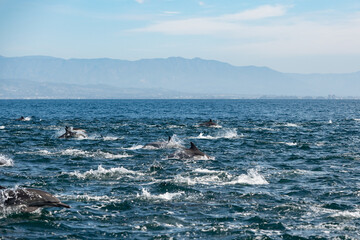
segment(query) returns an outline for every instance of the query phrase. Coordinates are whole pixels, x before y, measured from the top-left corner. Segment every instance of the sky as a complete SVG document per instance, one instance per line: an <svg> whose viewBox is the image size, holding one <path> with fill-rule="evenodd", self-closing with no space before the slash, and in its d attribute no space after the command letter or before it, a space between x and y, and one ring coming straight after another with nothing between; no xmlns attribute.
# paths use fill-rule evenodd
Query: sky
<svg viewBox="0 0 360 240"><path fill-rule="evenodd" d="M110 58L128 60L175 57L211 59L229 63L236 66L265 66L281 72L292 73L343 73L360 71L360 0L199 0L0 0L0 55L7 57L38 55L50 56L62 58Z"/></svg>

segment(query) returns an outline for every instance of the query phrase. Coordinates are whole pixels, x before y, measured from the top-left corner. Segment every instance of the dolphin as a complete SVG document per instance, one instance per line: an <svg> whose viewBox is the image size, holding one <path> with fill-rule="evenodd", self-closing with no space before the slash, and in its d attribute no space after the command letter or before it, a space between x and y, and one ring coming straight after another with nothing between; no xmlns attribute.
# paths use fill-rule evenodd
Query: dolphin
<svg viewBox="0 0 360 240"><path fill-rule="evenodd" d="M169 156L169 158L173 158L188 159L198 157L205 157L209 159L211 157L209 156L198 149L193 142L190 142L191 147L188 149L184 149L180 151L176 152L173 154Z"/></svg>
<svg viewBox="0 0 360 240"><path fill-rule="evenodd" d="M25 121L25 119L22 115L20 118L14 119L17 121Z"/></svg>
<svg viewBox="0 0 360 240"><path fill-rule="evenodd" d="M70 206L61 202L60 200L51 194L42 190L27 188L8 189L4 187L0 186L0 203L2 203L4 207L14 207L19 206L22 212L31 212L36 210L39 208L47 207L51 207L70 208Z"/></svg>
<svg viewBox="0 0 360 240"><path fill-rule="evenodd" d="M157 148L162 148L166 147L166 146L171 140L171 135L170 137L169 135L168 140L167 142L152 142L147 144L142 148L150 148L148 147Z"/></svg>
<svg viewBox="0 0 360 240"><path fill-rule="evenodd" d="M57 138L77 138L81 137L86 138L87 136L85 132L85 130L78 128L74 128L66 126L65 129L65 133Z"/></svg>
<svg viewBox="0 0 360 240"><path fill-rule="evenodd" d="M213 126L217 126L219 125L215 122L211 120L213 119L210 119L209 121L201 123L201 124L198 125L200 126L204 126L209 127Z"/></svg>

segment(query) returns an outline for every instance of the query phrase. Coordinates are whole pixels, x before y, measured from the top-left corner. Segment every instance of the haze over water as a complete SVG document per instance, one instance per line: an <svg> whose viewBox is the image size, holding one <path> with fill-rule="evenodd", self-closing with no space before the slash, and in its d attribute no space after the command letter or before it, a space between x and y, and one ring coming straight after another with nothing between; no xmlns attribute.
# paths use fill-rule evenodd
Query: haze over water
<svg viewBox="0 0 360 240"><path fill-rule="evenodd" d="M12 188L27 187L42 189L55 195L63 202L70 205L70 209L49 208L30 213L0 212L0 236L6 239L119 239L123 238L140 239L215 239L219 238L232 239L357 239L360 231L359 186L360 168L360 102L347 100L0 100L0 161L7 163L0 167L1 185ZM189 148L191 140L202 151L209 155L211 159L170 159L169 155L180 150L176 148L153 149L142 147L150 142L167 140L168 136L172 136L172 143ZM85 129L89 137L81 139L57 139L64 131L65 125ZM221 127L212 128L200 127L199 123L211 119L218 122ZM13 121L23 115L27 121Z"/></svg>

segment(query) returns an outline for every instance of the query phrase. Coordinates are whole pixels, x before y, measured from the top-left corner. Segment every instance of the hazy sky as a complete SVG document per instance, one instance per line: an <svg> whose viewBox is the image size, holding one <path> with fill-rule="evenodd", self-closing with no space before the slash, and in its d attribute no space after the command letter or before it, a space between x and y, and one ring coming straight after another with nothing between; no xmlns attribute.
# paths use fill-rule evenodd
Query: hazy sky
<svg viewBox="0 0 360 240"><path fill-rule="evenodd" d="M0 55L8 56L44 55L65 58L112 58L128 60L135 60L145 58L163 58L174 56L189 58L197 57L222 61L239 66L253 65L266 66L282 72L310 73L315 72L323 73L350 72L360 71L360 0L354 0L186 0L0 0Z"/></svg>

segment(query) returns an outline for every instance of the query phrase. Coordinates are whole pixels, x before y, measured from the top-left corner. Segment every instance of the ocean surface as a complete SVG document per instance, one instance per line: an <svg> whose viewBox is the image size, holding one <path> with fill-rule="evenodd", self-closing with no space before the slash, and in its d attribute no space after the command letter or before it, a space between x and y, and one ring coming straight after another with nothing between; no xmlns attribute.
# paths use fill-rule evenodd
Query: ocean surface
<svg viewBox="0 0 360 240"><path fill-rule="evenodd" d="M352 100L0 100L0 185L14 189L28 187L48 191L70 206L70 209L44 208L31 213L14 212L5 210L0 211L0 239L286 239L360 239L360 101ZM190 147L190 141L210 157L186 158L177 158L172 155ZM58 139L65 132L65 125L86 130L87 137L68 139ZM144 147L147 143L161 141L166 142L171 135L171 144L165 144L163 148ZM198 124L211 118L221 126L204 128ZM14 121L21 116L25 116L25 121Z"/></svg>

